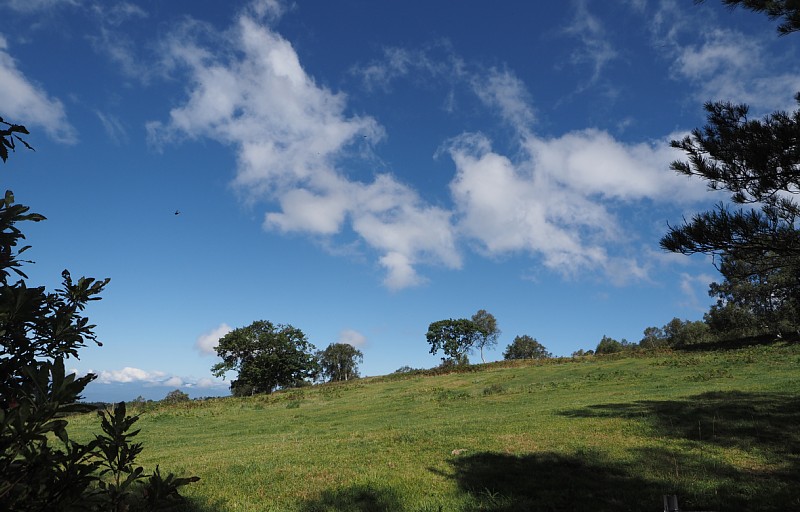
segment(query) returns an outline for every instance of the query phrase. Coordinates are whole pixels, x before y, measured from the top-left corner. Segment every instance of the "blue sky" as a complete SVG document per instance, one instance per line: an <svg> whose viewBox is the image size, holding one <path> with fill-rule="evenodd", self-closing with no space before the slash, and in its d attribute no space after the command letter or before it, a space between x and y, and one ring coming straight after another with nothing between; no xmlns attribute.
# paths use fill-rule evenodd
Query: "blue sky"
<svg viewBox="0 0 800 512"><path fill-rule="evenodd" d="M559 2L303 1L192 1L0 0L0 116L28 126L36 152L18 151L2 169L5 186L49 221L25 227L35 264L28 269L32 283L57 287L61 270L111 280L103 299L86 310L104 346L86 348L70 367L100 376L85 392L90 400L158 399L177 387L195 396L226 394L228 382L212 378L213 342L228 330L261 319L298 326L318 348L345 341L364 351L363 375L387 374L402 366L432 367L440 358L429 354L425 333L430 322L487 310L496 316L503 335L486 360L498 360L515 335L532 335L557 356L595 347L603 335L638 342L645 327L663 325L672 318L699 319L710 303L706 288L718 276L707 258L664 254L657 245L667 226L724 198L706 191L702 182L673 174L668 162L681 157L667 143L704 123L702 104L710 99L747 102L755 115L791 107L800 81L795 39L776 37L774 24L761 15L683 0L575 0Z"/></svg>

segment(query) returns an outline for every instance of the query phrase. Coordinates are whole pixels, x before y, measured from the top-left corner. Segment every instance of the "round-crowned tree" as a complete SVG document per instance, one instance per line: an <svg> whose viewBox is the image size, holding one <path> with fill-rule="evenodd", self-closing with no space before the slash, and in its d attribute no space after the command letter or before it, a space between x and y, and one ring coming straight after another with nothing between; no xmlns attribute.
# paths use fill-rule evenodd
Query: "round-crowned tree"
<svg viewBox="0 0 800 512"><path fill-rule="evenodd" d="M547 351L545 347L534 338L527 335L515 336L513 341L506 349L504 356L505 360L522 359L543 359L552 357L551 353Z"/></svg>
<svg viewBox="0 0 800 512"><path fill-rule="evenodd" d="M234 329L219 340L216 352L223 361L212 366L212 372L216 377L223 377L227 371L238 371L238 378L231 383L231 390L234 395L239 396L260 393L270 393L279 388L294 387L308 379L312 379L319 373L319 367L314 354L315 347L307 339L301 330L290 325L276 324L264 320L256 321L246 327Z"/></svg>

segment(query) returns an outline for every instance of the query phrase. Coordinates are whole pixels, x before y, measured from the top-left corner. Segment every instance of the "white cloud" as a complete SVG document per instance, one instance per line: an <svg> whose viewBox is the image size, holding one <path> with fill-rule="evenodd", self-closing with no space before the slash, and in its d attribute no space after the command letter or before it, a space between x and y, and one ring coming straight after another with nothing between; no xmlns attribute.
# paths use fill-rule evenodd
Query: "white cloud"
<svg viewBox="0 0 800 512"><path fill-rule="evenodd" d="M352 329L346 329L340 332L338 341L339 343L348 344L356 348L362 347L367 343L367 339L364 335L357 331Z"/></svg>
<svg viewBox="0 0 800 512"><path fill-rule="evenodd" d="M216 354L216 347L220 339L233 330L226 322L217 327L199 336L195 342L195 347L200 353L204 355L208 354L212 355Z"/></svg>
<svg viewBox="0 0 800 512"><path fill-rule="evenodd" d="M78 0L7 0L6 6L12 9L20 12L31 13L44 10L49 10L63 6L78 6L81 2Z"/></svg>
<svg viewBox="0 0 800 512"><path fill-rule="evenodd" d="M335 162L355 148L368 146L383 137L383 130L373 118L345 115L346 96L319 86L303 69L291 43L245 14L241 16L229 42L236 50L235 57L219 58L185 38L171 40L167 50L167 58L189 69L191 85L185 105L172 109L168 124L151 123L148 128L153 139L185 136L213 138L237 147L238 167L234 184L249 197L277 201L281 210L265 213L264 228L323 236L339 234L348 219L354 232L379 254L379 263L387 270L386 285L392 288L401 288L423 282L414 267L421 262L442 264L452 268L460 265L448 211L425 205L414 190L387 174L377 174L370 183L350 179L347 170L336 166Z"/></svg>
<svg viewBox="0 0 800 512"><path fill-rule="evenodd" d="M699 312L707 312L709 307L708 290L711 283L715 281L715 278L708 274L704 273L693 275L684 272L680 274L680 289L684 296L684 301L680 304L683 306ZM704 300L700 300L700 296L705 296Z"/></svg>
<svg viewBox="0 0 800 512"><path fill-rule="evenodd" d="M649 17L654 47L667 58L672 60L672 73L675 80L690 84L695 88L694 99L700 102L721 100L749 104L754 111L765 112L777 109L793 110L796 106L793 98L800 86L800 73L793 72L796 57L792 49L780 50L782 42L769 29L753 36L730 28L726 13L719 19L710 5L699 5L690 10L672 0L661 0Z"/></svg>
<svg viewBox="0 0 800 512"><path fill-rule="evenodd" d="M18 69L17 64L8 51L8 45L6 40L0 33L0 103L3 109L2 114L7 121L25 125L29 129L36 126L42 127L49 136L58 142L67 143L75 143L77 139L76 131L68 121L63 104L57 99L53 99L39 86L30 80Z"/></svg>
<svg viewBox="0 0 800 512"><path fill-rule="evenodd" d="M175 376L174 376L164 381L163 380L163 385L171 387L180 387L184 385L184 380L179 377Z"/></svg>
<svg viewBox="0 0 800 512"><path fill-rule="evenodd" d="M247 200L266 201L277 208L264 214L264 229L309 234L329 245L350 230L376 254L376 263L385 270L384 285L393 290L424 283L427 279L417 271L421 265L438 265L454 269L462 267L461 245L468 241L490 257L523 251L540 258L546 267L565 275L600 270L616 283L647 278L647 269L634 249L617 208L636 202L688 203L707 197L703 187L668 170L670 161L681 156L668 147L668 139L624 144L605 131L593 129L578 130L554 137L536 135L533 103L523 83L508 69L492 69L480 76L468 72L462 62L447 51L438 65L427 51L386 50L387 61L358 69L370 85L388 86L390 80L417 72L424 77L456 77L471 87L471 91L515 130L518 145L512 157L494 151L488 138L478 133L460 135L443 146L456 166L450 186L452 205L428 205L416 190L393 175L378 172L369 180L357 180L341 162L358 153L370 152L373 144L384 137L384 130L372 116L347 115L347 96L319 85L304 69L291 43L265 25L252 9L244 11L233 30L209 35L207 27L202 27L203 39L185 29L169 41L164 50L165 61L171 70L188 72L187 100L171 110L168 121L148 124L151 141L207 137L233 146L238 156L234 184ZM579 1L580 22L573 28L586 30L585 44L597 73L617 55L604 43L605 31ZM686 70L699 65L687 57ZM199 43L210 37L217 46Z"/></svg>
<svg viewBox="0 0 800 512"><path fill-rule="evenodd" d="M485 105L498 111L499 115L510 123L521 134L527 133L535 119L528 93L520 79L507 70L503 71L492 69L485 77L475 78L472 82L473 90Z"/></svg>
<svg viewBox="0 0 800 512"><path fill-rule="evenodd" d="M576 9L574 21L565 29L566 33L577 38L582 44L572 52L571 57L573 64L580 65L588 64L593 71L588 81L588 85L597 82L606 66L612 61L618 57L618 53L613 47L600 20L589 12L586 0L576 0L575 5Z"/></svg>
<svg viewBox="0 0 800 512"><path fill-rule="evenodd" d="M165 373L160 371L152 372L146 371L138 368L130 367L125 367L120 370L102 370L98 372L90 372L98 374L97 382L106 384L111 383L120 383L143 382L151 383L160 382L167 378Z"/></svg>
<svg viewBox="0 0 800 512"><path fill-rule="evenodd" d="M129 139L127 131L121 121L115 116L104 113L98 110L94 111L100 121L108 136L116 145L127 143Z"/></svg>
<svg viewBox="0 0 800 512"><path fill-rule="evenodd" d="M128 384L132 383L150 386L183 387L197 387L202 388L223 387L227 387L227 384L220 380L208 378L202 378L198 379L190 377L183 377L172 375L162 371L150 371L132 367L125 367L119 370L103 370L97 371L91 370L87 373L93 373L98 376L95 382L102 384Z"/></svg>

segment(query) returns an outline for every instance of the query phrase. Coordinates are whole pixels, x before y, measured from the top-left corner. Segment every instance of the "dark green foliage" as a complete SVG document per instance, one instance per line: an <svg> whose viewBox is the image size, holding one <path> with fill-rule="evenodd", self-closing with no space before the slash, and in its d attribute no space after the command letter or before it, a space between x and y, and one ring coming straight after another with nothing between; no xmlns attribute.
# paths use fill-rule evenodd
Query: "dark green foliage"
<svg viewBox="0 0 800 512"><path fill-rule="evenodd" d="M126 429L134 422L124 416L124 402L113 416L103 417L103 430L107 433L84 445L69 438L67 428L69 415L94 410L91 405L77 403L87 384L96 377L91 374L82 377L65 373L65 359L78 356L78 351L90 341L100 345L94 333L94 327L82 313L88 302L96 300L109 281L83 277L74 282L68 270L62 272L62 287L53 292L47 292L44 287L28 287L21 266L29 262L18 258L29 246L18 247L25 238L17 224L24 221L42 221L43 216L29 212L29 207L14 203L14 195L8 190L0 204L0 510L27 511L127 510L137 501L128 499L130 484L144 475L141 468L133 469L132 462L141 449L140 445L130 444ZM10 129L0 131L0 156L5 161L16 140L29 147L16 133L29 133L23 127L6 124ZM11 276L22 278L11 283ZM116 477L127 472L125 479ZM104 478L111 474L111 482Z"/></svg>
<svg viewBox="0 0 800 512"><path fill-rule="evenodd" d="M331 343L325 350L317 352L317 358L321 371L321 375L330 382L337 381L346 381L359 377L358 364L363 361L363 353L351 345L343 343Z"/></svg>
<svg viewBox="0 0 800 512"><path fill-rule="evenodd" d="M481 334L480 328L472 320L464 319L448 319L430 323L426 338L431 347L430 353L434 354L441 350L448 357L443 359L443 363L458 364L469 364L467 354L471 351Z"/></svg>
<svg viewBox="0 0 800 512"><path fill-rule="evenodd" d="M145 511L170 510L178 507L186 501L179 493L179 488L186 485L199 481L199 477L177 477L170 472L166 477L162 477L158 464L154 472L147 478L141 490L143 498L143 507Z"/></svg>
<svg viewBox="0 0 800 512"><path fill-rule="evenodd" d="M315 348L306 338L302 331L289 325L275 325L268 321L255 321L249 326L235 329L220 339L216 351L223 361L211 367L214 376L223 377L227 371L234 370L238 372L238 378L230 384L233 395L242 396L260 393L270 393L278 388L297 387L307 379L316 377L319 371L319 367L313 352Z"/></svg>
<svg viewBox="0 0 800 512"><path fill-rule="evenodd" d="M778 26L777 30L780 35L786 35L798 30L800 30L800 4L795 0L722 0L723 4L734 8L738 6L760 13L765 13L771 20L780 19L782 23ZM698 3L702 3L705 0L694 0Z"/></svg>
<svg viewBox="0 0 800 512"><path fill-rule="evenodd" d="M169 392L162 401L162 403L170 404L174 404L182 402L186 402L190 400L189 395L179 389L174 390Z"/></svg>
<svg viewBox="0 0 800 512"><path fill-rule="evenodd" d="M88 341L96 341L92 326L81 313L88 302L96 299L109 280L98 281L84 277L74 282L67 270L62 273L62 287L54 292L46 292L44 287L29 288L24 280L9 282L12 275L28 278L20 268L26 261L18 258L29 246L15 250L25 237L16 224L25 221L42 221L44 216L30 213L27 206L14 204L14 195L7 191L0 207L0 501L12 509L20 510L67 509L84 501L98 464L92 457L92 446L74 443L67 434L67 415L90 410L88 406L77 404L80 394L95 375L80 377L65 372L64 358L77 357L78 351Z"/></svg>
<svg viewBox="0 0 800 512"><path fill-rule="evenodd" d="M29 134L28 130L23 126L9 123L0 117L0 140L0 158L4 162L6 162L9 155L8 150L15 151L16 144L15 141L22 143L28 149L33 150L33 148L17 134Z"/></svg>
<svg viewBox="0 0 800 512"><path fill-rule="evenodd" d="M644 330L644 336L638 346L643 349L670 348L680 349L692 346L709 344L717 340L708 325L705 321L696 321L682 320L678 318L674 318L662 327L649 327Z"/></svg>
<svg viewBox="0 0 800 512"><path fill-rule="evenodd" d="M750 332L752 327L741 309L748 310L772 330L777 323L774 318L764 317L758 309L773 307L762 298L777 290L778 302L797 302L800 295L800 232L797 228L800 217L800 207L794 198L800 188L800 111L786 112L776 111L760 119L749 119L747 105L711 101L705 105L708 124L680 140L671 141L672 147L683 150L689 159L675 162L671 166L677 173L702 178L710 189L730 192L733 204L744 205L734 210L721 203L712 210L699 213L676 227L671 227L660 243L665 250L686 254L700 253L713 255L729 286L710 291L721 299L717 309L725 309L730 302L736 306L727 311L720 311L713 324L724 333L723 320L737 320L728 330ZM726 5L739 6L783 20L778 32L787 33L800 29L800 4L793 0L722 0ZM763 295L757 299L751 292ZM800 103L800 94L794 97Z"/></svg>
<svg viewBox="0 0 800 512"><path fill-rule="evenodd" d="M625 340L619 341L604 335L594 351L595 354L609 354L621 352L634 346Z"/></svg>
<svg viewBox="0 0 800 512"><path fill-rule="evenodd" d="M545 359L553 356L545 347L534 338L527 335L521 336L516 336L513 341L506 349L504 353L504 359L508 360L515 359Z"/></svg>
<svg viewBox="0 0 800 512"><path fill-rule="evenodd" d="M669 346L675 348L683 348L695 345L699 345L711 343L714 339L707 324L702 321L684 321L674 317L663 329Z"/></svg>
<svg viewBox="0 0 800 512"><path fill-rule="evenodd" d="M409 373L414 372L419 370L413 368L407 365L404 365L397 369L394 373Z"/></svg>
<svg viewBox="0 0 800 512"><path fill-rule="evenodd" d="M643 336L639 343L639 346L644 349L652 349L665 347L669 346L669 340L663 328L655 327L648 327L644 329Z"/></svg>
<svg viewBox="0 0 800 512"><path fill-rule="evenodd" d="M725 280L721 283L712 283L708 294L717 298L717 302L710 310L706 317L706 321L716 336L723 339L771 334L777 336L797 333L800 326L800 303L798 279L800 272L795 260L787 260L785 265L772 267L726 257L722 259L719 269Z"/></svg>
<svg viewBox="0 0 800 512"><path fill-rule="evenodd" d="M479 333L476 340L475 345L479 350L482 363L485 363L483 352L484 348L493 348L497 343L498 338L501 332L497 324L496 318L485 310L481 309L471 317L472 322L477 326Z"/></svg>
<svg viewBox="0 0 800 512"><path fill-rule="evenodd" d="M141 431L128 432L133 424L138 420L139 416L127 416L125 402L120 402L114 406L112 411L98 411L101 421L102 434L96 436L95 440L96 452L99 457L100 474L101 478L98 482L99 487L104 491L111 510L116 511L128 509L126 504L136 482L145 477L142 467L134 465L135 459L141 452L143 448L141 443L133 443L132 439Z"/></svg>

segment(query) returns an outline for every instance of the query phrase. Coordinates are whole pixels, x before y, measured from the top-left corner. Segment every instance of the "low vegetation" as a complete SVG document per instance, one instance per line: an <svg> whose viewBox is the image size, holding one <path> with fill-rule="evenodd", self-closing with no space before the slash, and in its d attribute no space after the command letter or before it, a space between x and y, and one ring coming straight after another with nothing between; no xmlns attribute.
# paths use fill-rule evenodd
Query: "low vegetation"
<svg viewBox="0 0 800 512"><path fill-rule="evenodd" d="M192 401L158 406L141 414L139 440L146 448L138 460L151 470L159 464L202 478L186 490L189 511L363 511L660 510L664 494L676 494L686 510L797 510L800 506L800 398L800 345L781 343L722 351L624 353L571 359L515 360L456 368L456 373L417 370L248 397ZM75 436L90 438L97 428L92 416L80 416L69 423Z"/></svg>

